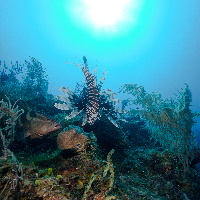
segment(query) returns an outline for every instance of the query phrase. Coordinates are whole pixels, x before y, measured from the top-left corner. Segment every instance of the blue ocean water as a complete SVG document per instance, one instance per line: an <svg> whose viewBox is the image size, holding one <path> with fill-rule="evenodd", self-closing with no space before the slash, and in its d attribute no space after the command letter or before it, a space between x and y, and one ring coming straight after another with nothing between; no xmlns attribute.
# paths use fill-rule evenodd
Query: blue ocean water
<svg viewBox="0 0 200 200"><path fill-rule="evenodd" d="M62 94L57 87L68 87L74 92L77 82L85 83L85 77L80 67L70 63L82 63L84 66L83 56L86 56L89 69L93 73L97 68L97 83L99 83L102 76L102 72L108 72L103 83L102 90L110 89L117 94L116 98L124 100L132 97L123 93L118 93L122 85L129 83L144 87L147 93L158 92L161 94L163 99L168 98L176 99L176 94L188 85L192 95L192 100L190 109L194 112L200 112L200 106L199 102L200 96L200 81L199 77L200 73L200 57L199 53L200 45L200 1L196 0L193 1L181 0L172 1L168 0L159 0L161 1L150 0L102 1L78 0L74 1L66 0L60 0L59 2L55 0L32 0L28 1L24 0L17 1L7 0L0 0L0 47L1 73L5 62L8 69L12 66L11 61L20 65L25 64L25 60L30 62L30 58L34 57L41 63L48 77L48 93L56 96ZM200 145L200 121L193 128L197 143ZM19 80L23 81L22 74L17 75ZM121 103L119 107L121 110Z"/></svg>
<svg viewBox="0 0 200 200"><path fill-rule="evenodd" d="M99 80L103 69L109 72L104 83L104 88L111 88L114 92L118 92L120 87L126 83L132 83L144 86L148 92L154 92L158 91L162 94L163 98L169 98L181 88L184 88L184 83L188 84L192 92L193 97L192 104L193 111L200 111L199 102L200 97L199 86L200 82L199 80L200 64L199 51L200 42L199 35L199 1L194 1L191 3L185 0L173 2L169 1L127 1L123 4L111 1L109 4L103 1L100 3L93 4L89 1L82 0L73 2L65 0L47 2L49 1L6 1L2 0L0 3L1 7L0 20L1 31L0 32L0 58L8 63L17 61L21 64L31 56L37 58L43 65L46 69L49 77L49 93L56 94L60 94L57 87L69 87L74 90L76 83L82 78L82 72L77 67L66 65L66 61L82 62L82 57L86 55L90 67L95 69L97 66ZM102 11L97 12L98 8Z"/></svg>

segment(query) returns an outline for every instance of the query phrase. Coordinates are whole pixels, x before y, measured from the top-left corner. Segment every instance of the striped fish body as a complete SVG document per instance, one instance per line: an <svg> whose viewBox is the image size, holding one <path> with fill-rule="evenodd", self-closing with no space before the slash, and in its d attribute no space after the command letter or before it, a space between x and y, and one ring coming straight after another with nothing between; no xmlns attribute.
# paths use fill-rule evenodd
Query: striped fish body
<svg viewBox="0 0 200 200"><path fill-rule="evenodd" d="M86 57L84 61L86 66L81 68L85 76L87 84L88 96L88 101L86 105L86 109L87 121L90 125L93 125L95 121L99 118L99 96L96 82L94 77L89 71L87 66L87 62Z"/></svg>

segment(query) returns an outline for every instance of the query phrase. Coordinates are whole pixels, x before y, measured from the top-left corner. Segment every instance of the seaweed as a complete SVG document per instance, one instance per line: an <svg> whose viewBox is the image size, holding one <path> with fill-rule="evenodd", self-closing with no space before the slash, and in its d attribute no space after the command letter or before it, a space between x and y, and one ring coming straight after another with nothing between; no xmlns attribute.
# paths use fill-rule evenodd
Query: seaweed
<svg viewBox="0 0 200 200"><path fill-rule="evenodd" d="M13 106L7 96L7 102L1 101L0 102L0 134L2 142L3 148L3 155L4 156L0 157L0 161L4 161L2 166L0 162L0 169L1 171L5 171L5 176L1 178L1 184L4 184L4 186L0 192L0 196L1 196L6 200L10 195L10 193L14 193L14 192L19 184L19 180L23 180L23 172L21 164L18 161L14 154L10 151L9 146L13 141L14 139L14 130L16 121L19 116L24 113L23 109L19 110L15 103ZM11 160L7 160L10 156Z"/></svg>
<svg viewBox="0 0 200 200"><path fill-rule="evenodd" d="M176 152L176 156L177 155L184 168L184 174L188 173L190 166L190 162L194 157L193 152L195 145L194 140L194 136L192 131L192 127L195 123L195 119L198 115L197 113L193 113L190 108L192 100L192 95L187 84L184 89L179 92L179 95L176 101L169 99L164 100L161 98L161 94L157 93L148 94L145 90L143 86L138 86L135 84L126 84L121 87L120 93L122 91L126 93L131 94L137 98L129 103L141 106L141 110L138 110L138 112L149 124L149 128L151 131L151 135L154 139L160 143L162 147ZM131 110L128 114L135 113L135 110Z"/></svg>
<svg viewBox="0 0 200 200"><path fill-rule="evenodd" d="M46 73L46 69L42 65L36 58L30 56L30 61L24 60L24 64L22 66L17 60L16 63L11 62L11 66L9 66L4 62L0 62L1 69L0 70L0 98L3 98L8 95L11 102L15 102L20 98L19 106L25 108L29 107L33 110L39 110L46 113L50 115L54 115L58 113L56 108L54 106L55 100L53 95L48 93L48 77Z"/></svg>

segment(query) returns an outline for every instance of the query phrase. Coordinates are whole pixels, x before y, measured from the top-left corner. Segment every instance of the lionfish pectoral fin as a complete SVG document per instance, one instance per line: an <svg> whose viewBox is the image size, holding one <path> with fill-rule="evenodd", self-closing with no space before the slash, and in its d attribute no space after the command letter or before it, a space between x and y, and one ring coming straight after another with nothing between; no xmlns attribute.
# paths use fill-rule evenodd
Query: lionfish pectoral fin
<svg viewBox="0 0 200 200"><path fill-rule="evenodd" d="M116 127L119 128L118 124L116 123L114 119L113 119L109 116L107 116L107 117L112 124Z"/></svg>
<svg viewBox="0 0 200 200"><path fill-rule="evenodd" d="M88 115L84 114L83 118L82 127L83 125L84 127L87 122L87 116Z"/></svg>
<svg viewBox="0 0 200 200"><path fill-rule="evenodd" d="M80 114L82 110L78 111L74 111L74 109L70 114L70 115L65 117L66 120L72 119L73 118Z"/></svg>

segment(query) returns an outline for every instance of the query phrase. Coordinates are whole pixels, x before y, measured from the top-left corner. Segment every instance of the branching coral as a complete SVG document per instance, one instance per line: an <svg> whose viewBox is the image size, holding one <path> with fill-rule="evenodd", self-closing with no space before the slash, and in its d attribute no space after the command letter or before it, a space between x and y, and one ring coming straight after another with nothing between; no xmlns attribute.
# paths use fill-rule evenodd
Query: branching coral
<svg viewBox="0 0 200 200"><path fill-rule="evenodd" d="M4 186L4 187L0 193L0 197L1 196L6 200L10 194L10 192L15 190L18 184L18 180L20 179L22 180L23 173L22 168L14 154L8 148L10 144L14 139L14 129L16 121L18 118L24 111L23 109L19 110L17 105L16 107L16 101L13 106L7 96L7 98L8 102L0 101L1 106L0 107L0 132L1 138L3 145L3 155L0 159L1 160L7 161L9 155L11 157L12 161L13 164L14 162L14 167L15 168L11 167L12 170L11 175L3 177L2 182L4 181L6 182Z"/></svg>
<svg viewBox="0 0 200 200"><path fill-rule="evenodd" d="M30 57L31 62L25 60L25 63L27 67L26 75L23 77L22 92L24 91L24 97L28 97L27 98L23 100L31 100L36 98L37 96L38 98L45 97L47 94L48 86L48 82L46 73L42 65L36 58L32 57ZM26 94L28 93L29 95Z"/></svg>
<svg viewBox="0 0 200 200"><path fill-rule="evenodd" d="M18 78L17 77L24 72L24 66L21 66L17 61L16 64L12 64L12 61L11 63L11 67L7 67L5 60L3 64L0 60L0 98L4 98L6 94L8 96L9 94L9 98L14 101L15 101L20 98L21 98L21 91L20 89L22 85Z"/></svg>
<svg viewBox="0 0 200 200"><path fill-rule="evenodd" d="M150 128L152 132L152 137L158 141L159 141L162 146L175 152L178 157L184 168L185 173L189 171L189 158L193 158L194 138L193 139L192 126L195 124L194 119L196 115L190 110L190 105L192 100L192 96L190 91L188 85L186 85L185 89L181 91L177 100L178 101L168 100L168 99L164 101L159 93L155 93L149 94L145 91L143 86L139 86L139 87L135 84L125 84L120 90L126 93L131 94L137 98L131 102L134 104L141 105L142 109L141 108L140 113L149 123Z"/></svg>
<svg viewBox="0 0 200 200"><path fill-rule="evenodd" d="M112 195L114 196L107 196L107 193L113 188L114 180L114 169L113 164L111 158L111 157L115 150L113 149L108 153L107 158L107 164L103 172L103 178L105 178L108 173L109 170L110 172L110 180L109 187L108 191L105 191L97 195L99 199L100 198L104 198L108 200L111 199L109 200L114 199L116 199L116 196ZM98 173L93 173L90 179L88 184L85 189L82 199L83 200L87 199L87 195L91 187L93 182L97 179Z"/></svg>
<svg viewBox="0 0 200 200"><path fill-rule="evenodd" d="M57 111L54 106L54 96L47 93L48 87L48 83L46 71L42 65L36 58L30 57L30 61L26 60L24 65L20 65L17 60L16 64L12 64L7 66L5 62L3 64L0 60L0 100L6 96L4 95L8 96L12 103L19 99L23 100L20 103L24 105L24 102L30 108L36 110L44 110L42 111L49 114Z"/></svg>
<svg viewBox="0 0 200 200"><path fill-rule="evenodd" d="M3 145L4 151L3 149L4 155L1 159L7 160L8 148L8 147L10 144L14 139L14 129L16 121L18 118L24 111L23 109L19 110L18 107L17 105L16 107L16 101L14 105L12 105L8 97L7 98L8 102L0 101L1 106L0 109L0 119L5 126L6 127L0 127L0 132L1 138Z"/></svg>

